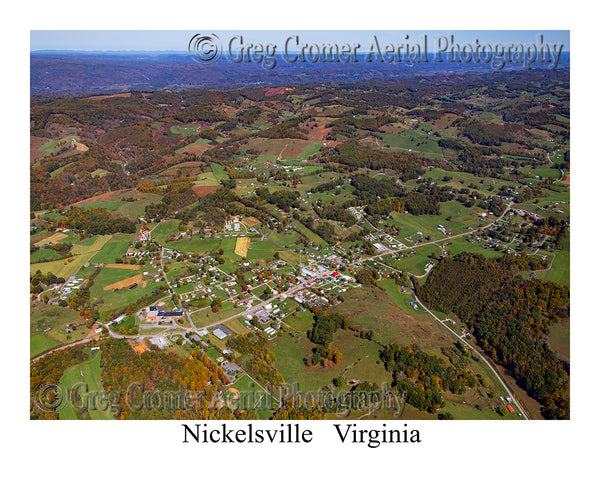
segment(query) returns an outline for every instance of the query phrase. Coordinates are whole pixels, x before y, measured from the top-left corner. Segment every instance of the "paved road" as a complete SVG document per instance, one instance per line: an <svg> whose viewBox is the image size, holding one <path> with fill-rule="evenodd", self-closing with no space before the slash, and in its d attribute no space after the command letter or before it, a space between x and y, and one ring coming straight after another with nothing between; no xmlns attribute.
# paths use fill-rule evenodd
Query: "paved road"
<svg viewBox="0 0 600 480"><path fill-rule="evenodd" d="M94 339L90 338L86 338L79 341L59 346L58 346L30 359L31 362L34 362L48 355L57 351L58 351L78 345L90 342Z"/></svg>
<svg viewBox="0 0 600 480"><path fill-rule="evenodd" d="M514 394L510 390L490 362L477 350L466 341L435 315L419 300L413 289L415 299L420 305L423 308L433 317L459 340L473 352L479 356L495 375L508 394L508 396L512 399L514 404L523 416L526 419L530 419L517 401Z"/></svg>

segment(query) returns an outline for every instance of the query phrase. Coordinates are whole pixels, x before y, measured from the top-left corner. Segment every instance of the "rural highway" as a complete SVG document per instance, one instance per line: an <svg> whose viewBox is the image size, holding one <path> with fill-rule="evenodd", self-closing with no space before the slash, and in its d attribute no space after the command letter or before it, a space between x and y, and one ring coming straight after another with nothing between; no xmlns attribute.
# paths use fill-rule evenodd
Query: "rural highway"
<svg viewBox="0 0 600 480"><path fill-rule="evenodd" d="M425 310L434 318L473 352L479 356L495 375L508 394L508 395L525 419L530 419L529 417L517 401L514 394L512 394L508 387L492 365L483 355L466 341L435 315L419 300L413 288L413 292L415 299L424 310Z"/></svg>

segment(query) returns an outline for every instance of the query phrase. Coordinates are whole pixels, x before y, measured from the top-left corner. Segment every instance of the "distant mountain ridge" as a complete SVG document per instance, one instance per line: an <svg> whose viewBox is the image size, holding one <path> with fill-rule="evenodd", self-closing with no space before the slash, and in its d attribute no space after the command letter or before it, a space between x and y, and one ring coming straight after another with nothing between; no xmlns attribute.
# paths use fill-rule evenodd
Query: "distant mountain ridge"
<svg viewBox="0 0 600 480"><path fill-rule="evenodd" d="M234 63L224 57L217 63L210 65L199 65L189 53L168 51L154 52L134 51L112 52L38 51L30 53L30 93L34 95L57 96L77 96L104 93L115 93L133 90L147 90L205 88L232 88L252 86L279 86L292 83L326 82L337 83L397 79L421 75L425 76L472 73L494 73L490 64L434 62L432 53L427 63L403 63L367 62L364 54L359 54L359 61L355 63L289 63L279 54L274 56L278 64L269 71L261 63ZM562 52L558 68L569 68L570 60L569 52ZM518 64L507 64L503 70L517 70L524 68ZM548 69L545 64L534 64L534 68Z"/></svg>

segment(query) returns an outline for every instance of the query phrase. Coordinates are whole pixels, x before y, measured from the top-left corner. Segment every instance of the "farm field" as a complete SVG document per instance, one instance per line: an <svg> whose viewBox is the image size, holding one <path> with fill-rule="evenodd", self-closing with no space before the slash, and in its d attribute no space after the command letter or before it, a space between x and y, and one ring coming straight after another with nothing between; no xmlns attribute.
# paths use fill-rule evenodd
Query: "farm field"
<svg viewBox="0 0 600 480"><path fill-rule="evenodd" d="M35 356L43 352L48 349L61 344L74 342L86 338L89 332L79 314L70 309L54 305L50 305L41 303L36 305L32 305L30 309L30 356ZM66 324L75 324L78 328L69 334L65 332Z"/></svg>
<svg viewBox="0 0 600 480"><path fill-rule="evenodd" d="M113 234L109 241L91 258L91 263L113 263L117 258L121 258L127 251L130 242L135 239L135 235L131 234Z"/></svg>
<svg viewBox="0 0 600 480"><path fill-rule="evenodd" d="M99 251L103 248L103 247L110 239L112 235L102 235L91 239L92 243L85 246L74 244L72 251L74 255L72 261L64 260L58 260L31 265L31 271L34 272L38 270L45 274L49 272L53 273L58 277L62 277L66 279L73 275Z"/></svg>
<svg viewBox="0 0 600 480"><path fill-rule="evenodd" d="M373 330L374 334L374 340L386 344L395 342L401 345L409 345L416 342L425 350L439 346L447 346L451 344L451 340L429 316L422 314L408 314L401 308L385 293L374 287L355 289L346 293L344 302L332 310L346 316L349 320L351 326L356 326L362 329ZM375 310L370 307L373 303L379 307Z"/></svg>
<svg viewBox="0 0 600 480"><path fill-rule="evenodd" d="M391 381L391 375L378 363L380 347L373 343L359 338L349 331L339 331L335 334L333 345L339 348L343 356L343 361L341 365L328 367L307 367L303 360L312 351L312 344L303 334L284 334L271 341L271 346L276 358L275 364L287 382L298 382L301 391L317 391L331 382L333 378L341 375L348 380L357 379L373 382L379 385L382 383Z"/></svg>

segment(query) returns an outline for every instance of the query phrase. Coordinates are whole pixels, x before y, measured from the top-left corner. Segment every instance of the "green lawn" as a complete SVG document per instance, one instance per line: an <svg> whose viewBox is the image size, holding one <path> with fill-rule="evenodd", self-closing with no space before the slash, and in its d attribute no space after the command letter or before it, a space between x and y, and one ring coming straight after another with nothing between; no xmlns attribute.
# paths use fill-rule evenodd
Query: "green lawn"
<svg viewBox="0 0 600 480"><path fill-rule="evenodd" d="M35 263L41 262L45 260L55 260L60 258L60 255L53 249L46 249L42 248L30 254L30 262Z"/></svg>
<svg viewBox="0 0 600 480"><path fill-rule="evenodd" d="M181 221L172 219L170 220L166 220L160 223L152 232L152 237L154 237L159 244L164 244L167 237L170 237L179 233L178 227L180 222Z"/></svg>
<svg viewBox="0 0 600 480"><path fill-rule="evenodd" d="M124 234L120 233L118 234L114 234L110 240L102 247L102 249L91 258L91 263L101 263L110 264L115 263L116 259L122 257L127 251L130 242L136 238L135 234Z"/></svg>
<svg viewBox="0 0 600 480"><path fill-rule="evenodd" d="M211 163L211 167L213 174L215 178L219 183L224 180L228 180L230 176L226 174L223 166L219 164L215 163Z"/></svg>
<svg viewBox="0 0 600 480"><path fill-rule="evenodd" d="M110 405L103 405L99 403L91 402L92 395L104 392L101 380L101 367L100 365L101 355L100 351L96 351L90 359L77 365L72 366L65 370L61 378L60 383L69 391L76 385L81 384L85 385L77 390L81 395L81 405L89 405L88 411L92 420L114 419L110 412ZM78 418L72 405L68 403L58 416L62 420L71 420Z"/></svg>
<svg viewBox="0 0 600 480"><path fill-rule="evenodd" d="M334 377L343 375L345 379L356 379L373 382L378 384L391 382L391 376L379 361L379 353L381 349L377 344L357 337L351 331L341 330L334 335L332 346L340 349L344 361L339 365L328 367L315 366L308 368L302 359L309 355L315 345L310 342L305 334L281 334L273 340L270 347L276 356L276 366L287 383L293 384L298 383L300 390L306 392L310 390L317 391L322 387L328 385Z"/></svg>
<svg viewBox="0 0 600 480"><path fill-rule="evenodd" d="M303 331L307 330L313 326L314 320L313 316L308 310L295 312L291 315L287 316L283 321L293 328L298 331Z"/></svg>
<svg viewBox="0 0 600 480"><path fill-rule="evenodd" d="M77 312L68 308L40 303L30 308L30 333L32 337L30 341L31 350L30 355L34 356L49 348L58 344L76 342L86 337L89 331L84 325L80 326L74 331L69 334L65 332L66 324L72 323L76 325L85 323Z"/></svg>
<svg viewBox="0 0 600 480"><path fill-rule="evenodd" d="M74 274L98 252L102 249L105 244L111 239L111 235L100 235L87 240L87 242L74 243L72 251L74 255L72 263L67 260L59 260L32 265L30 269L33 273L39 269L44 274L51 272L60 277L67 278Z"/></svg>
<svg viewBox="0 0 600 480"><path fill-rule="evenodd" d="M33 334L30 338L30 357L34 357L56 346L61 345L58 341L41 334Z"/></svg>

